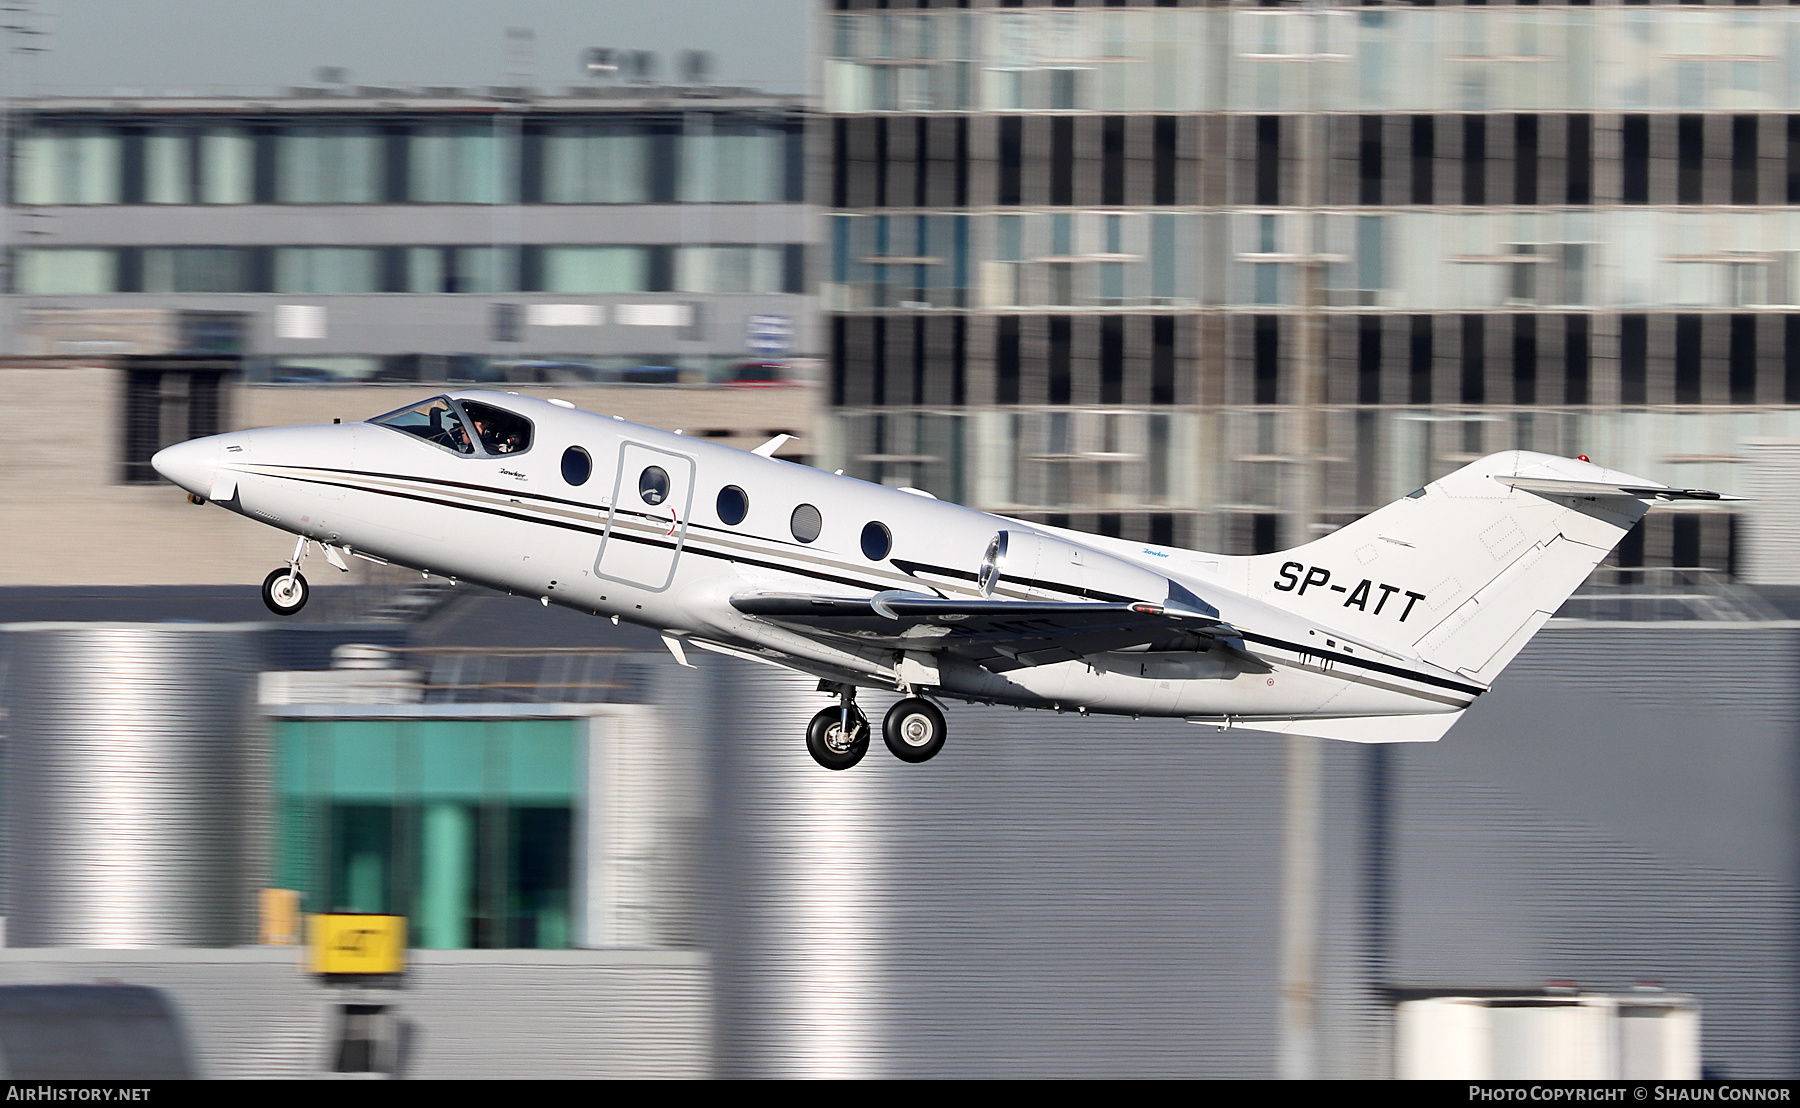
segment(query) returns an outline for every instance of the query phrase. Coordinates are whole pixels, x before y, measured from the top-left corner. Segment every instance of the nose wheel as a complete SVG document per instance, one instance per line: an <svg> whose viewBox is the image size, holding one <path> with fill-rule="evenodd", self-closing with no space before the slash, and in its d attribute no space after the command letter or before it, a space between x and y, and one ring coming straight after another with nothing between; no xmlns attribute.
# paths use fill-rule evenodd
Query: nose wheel
<svg viewBox="0 0 1800 1108"><path fill-rule="evenodd" d="M930 701L920 697L908 697L895 703L885 715L883 733L887 747L897 758L910 763L921 763L935 756L942 748L947 736L947 725L943 713Z"/></svg>
<svg viewBox="0 0 1800 1108"><path fill-rule="evenodd" d="M812 717L806 731L806 744L809 753L818 764L827 769L836 771L849 769L860 761L868 750L870 738L868 720L851 700L842 706L823 709Z"/></svg>
<svg viewBox="0 0 1800 1108"><path fill-rule="evenodd" d="M304 607L310 595L310 587L298 568L306 553L307 540L301 536L295 547L294 554L287 565L270 572L263 582L261 592L263 603L274 614L285 616L293 615Z"/></svg>
<svg viewBox="0 0 1800 1108"><path fill-rule="evenodd" d="M294 614L303 608L310 594L310 588L306 579L298 570L292 567L281 567L271 572L262 583L262 599L268 609L278 615L286 616Z"/></svg>

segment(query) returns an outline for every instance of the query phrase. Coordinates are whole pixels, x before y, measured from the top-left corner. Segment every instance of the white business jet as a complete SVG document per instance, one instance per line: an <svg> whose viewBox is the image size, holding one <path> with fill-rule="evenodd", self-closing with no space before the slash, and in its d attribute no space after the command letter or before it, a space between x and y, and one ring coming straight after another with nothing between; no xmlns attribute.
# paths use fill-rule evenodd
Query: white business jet
<svg viewBox="0 0 1800 1108"><path fill-rule="evenodd" d="M1176 717L1199 723L1364 742L1434 741L1443 735L1657 499L1721 499L1716 493L1670 488L1579 460L1513 450L1479 460L1309 544L1277 554L1226 556L1095 536L1010 519L773 458L781 437L751 453L578 410L567 402L472 390L447 394L359 423L242 431L185 442L157 453L154 468L191 495L299 536L290 560L263 581L264 602L278 614L298 612L309 594L300 564L314 545L340 570L347 555L392 563L654 628L680 664L691 647L804 671L839 701L810 720L806 748L825 768L852 767L868 750L871 727L855 702L859 687L903 692L884 719L884 742L904 762L925 762L945 744L944 700L1116 715Z"/></svg>

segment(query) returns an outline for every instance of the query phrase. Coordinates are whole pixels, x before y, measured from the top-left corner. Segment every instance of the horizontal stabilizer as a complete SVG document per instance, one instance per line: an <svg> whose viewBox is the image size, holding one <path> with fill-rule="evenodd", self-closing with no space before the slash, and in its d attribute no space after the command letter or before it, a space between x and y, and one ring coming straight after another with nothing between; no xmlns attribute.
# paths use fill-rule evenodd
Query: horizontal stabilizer
<svg viewBox="0 0 1800 1108"><path fill-rule="evenodd" d="M1620 484L1547 478L1495 475L1494 480L1512 487L1538 493L1557 496L1602 497L1641 499L1722 501L1734 501L1746 499L1701 489L1679 489L1665 486Z"/></svg>

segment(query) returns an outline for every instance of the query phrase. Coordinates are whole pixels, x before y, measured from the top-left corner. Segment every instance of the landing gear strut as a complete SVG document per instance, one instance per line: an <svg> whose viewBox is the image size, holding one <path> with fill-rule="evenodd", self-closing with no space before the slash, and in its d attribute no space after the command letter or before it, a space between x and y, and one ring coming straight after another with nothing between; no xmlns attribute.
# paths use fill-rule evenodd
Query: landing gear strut
<svg viewBox="0 0 1800 1108"><path fill-rule="evenodd" d="M868 721L855 703L855 688L850 686L827 687L822 683L821 690L835 693L841 700L840 706L823 709L812 717L806 730L806 744L809 753L820 766L833 771L849 769L862 759L869 747L870 731Z"/></svg>
<svg viewBox="0 0 1800 1108"><path fill-rule="evenodd" d="M884 739L889 749L897 758L910 763L919 763L929 760L941 750L947 737L947 727L944 715L932 702L920 697L908 697L895 703L886 714L883 729Z"/></svg>
<svg viewBox="0 0 1800 1108"><path fill-rule="evenodd" d="M262 599L266 607L275 614L284 616L293 615L303 608L310 596L310 588L305 577L299 572L299 566L304 557L307 541L306 537L301 537L297 543L292 557L288 565L272 571L264 580L261 591Z"/></svg>

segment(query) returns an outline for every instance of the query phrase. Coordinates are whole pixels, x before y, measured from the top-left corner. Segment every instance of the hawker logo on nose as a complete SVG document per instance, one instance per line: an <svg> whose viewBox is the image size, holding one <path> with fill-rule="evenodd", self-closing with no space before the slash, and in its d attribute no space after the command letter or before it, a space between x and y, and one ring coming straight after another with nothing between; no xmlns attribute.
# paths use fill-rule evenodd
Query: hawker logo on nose
<svg viewBox="0 0 1800 1108"><path fill-rule="evenodd" d="M1374 615L1382 615L1390 600L1398 594L1407 598L1403 606L1397 600L1394 606L1400 622L1405 622L1418 600L1424 599L1424 594L1365 578L1353 586L1331 583L1332 573L1327 568L1290 561L1281 566L1273 586L1277 590L1303 596L1310 588L1324 588L1333 593L1345 594L1344 607L1353 607Z"/></svg>

